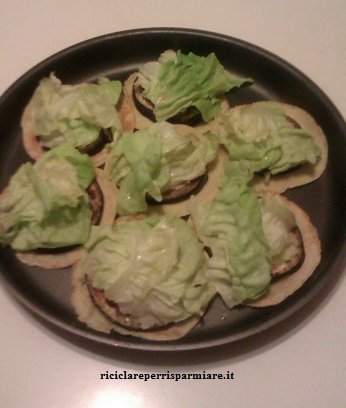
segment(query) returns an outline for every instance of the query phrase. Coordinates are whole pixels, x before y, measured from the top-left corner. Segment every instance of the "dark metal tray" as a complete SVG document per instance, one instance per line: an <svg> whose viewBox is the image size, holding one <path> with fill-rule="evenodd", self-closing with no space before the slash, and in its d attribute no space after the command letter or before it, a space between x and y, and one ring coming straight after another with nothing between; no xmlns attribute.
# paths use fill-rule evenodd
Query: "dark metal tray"
<svg viewBox="0 0 346 408"><path fill-rule="evenodd" d="M225 67L233 73L254 78L254 85L232 95L232 104L250 103L259 100L276 100L296 105L308 111L318 122L327 136L329 147L329 161L326 171L320 179L308 185L291 190L285 195L304 208L319 231L323 250L321 263L313 275L299 291L278 306L258 310L244 307L227 310L218 299L213 303L202 322L183 339L172 342L155 342L117 335L105 335L87 328L77 320L70 302L70 270L49 271L25 266L16 260L11 249L3 247L0 251L0 274L9 290L32 311L45 320L82 337L115 346L148 350L183 350L203 348L233 342L259 333L296 313L340 273L340 258L345 252L345 238L346 214L345 210L346 176L346 127L342 117L328 98L311 80L285 61L266 51L248 43L223 35L195 30L171 28L154 28L120 32L91 39L59 52L34 67L15 82L0 99L0 130L1 138L0 161L0 192L5 187L10 177L21 164L29 159L22 146L20 124L20 116L40 79L53 71L65 83L75 83L94 80L101 75L123 80L142 63L156 59L162 51L171 48L203 55L214 52Z"/></svg>

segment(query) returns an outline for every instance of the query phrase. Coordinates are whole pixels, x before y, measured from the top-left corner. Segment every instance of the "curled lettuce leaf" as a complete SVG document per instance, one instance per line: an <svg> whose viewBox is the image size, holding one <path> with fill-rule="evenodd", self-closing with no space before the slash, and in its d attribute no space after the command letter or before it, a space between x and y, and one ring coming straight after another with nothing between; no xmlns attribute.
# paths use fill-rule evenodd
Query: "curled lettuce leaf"
<svg viewBox="0 0 346 408"><path fill-rule="evenodd" d="M315 144L313 138L305 130L295 128L293 124L287 119L283 110L275 104L266 103L259 105L246 105L229 110L227 113L220 116L220 141L224 144L228 151L231 160L238 161L243 161L247 163L250 169L254 172L266 171L273 175L284 172L301 164L308 163L315 164L318 160L321 154L319 147Z"/></svg>
<svg viewBox="0 0 346 408"><path fill-rule="evenodd" d="M153 103L154 107L153 111L157 121L163 121L183 111L192 106L196 107L201 113L204 121L209 121L216 117L219 112L221 100L220 97L233 88L239 87L246 82L251 82L251 80L242 78L232 75L223 68L213 52L206 57L198 56L192 53L184 54L179 50L175 52L172 50L168 50L161 55L158 61L150 62L141 67L138 74L138 81L144 90L143 95Z"/></svg>
<svg viewBox="0 0 346 408"><path fill-rule="evenodd" d="M143 328L148 328L158 325L163 325L184 320L190 316L202 314L215 292L209 285L205 275L206 269L206 262L202 247L191 228L185 221L173 216L154 216L141 220L136 220L116 225L114 229L102 227L93 227L90 239L86 244L87 254L82 261L82 266L93 286L104 291L106 298L116 303L122 313L135 317L140 321Z"/></svg>
<svg viewBox="0 0 346 408"><path fill-rule="evenodd" d="M122 84L118 81L112 81L106 78L101 78L98 84L68 85L63 85L59 79L52 73L49 77L41 80L30 102L30 114L31 126L34 133L39 136L42 146L52 148L63 143L68 143L77 148L82 148L96 141L99 137L101 129L111 128L114 132L121 129L119 118L115 106L121 94Z"/></svg>
<svg viewBox="0 0 346 408"><path fill-rule="evenodd" d="M279 265L285 263L300 253L300 248L298 248L294 239L290 233L297 225L294 215L285 207L277 202L273 196L268 195L261 198L260 202L262 214L262 221L264 233L270 248L272 259L272 264Z"/></svg>
<svg viewBox="0 0 346 408"><path fill-rule="evenodd" d="M259 202L255 194L247 185L253 176L247 166L237 162L228 162L225 167L225 175L221 183L220 189L214 201L207 205L199 206L192 199L191 214L199 238L205 246L211 250L212 255L208 260L208 267L207 276L228 307L232 307L245 301L260 296L268 289L271 279L271 253L262 225L262 215Z"/></svg>
<svg viewBox="0 0 346 408"><path fill-rule="evenodd" d="M29 163L23 164L11 179L7 188L0 197L0 243L11 245L15 250L25 251L40 248L56 248L75 245L83 243L88 239L91 223L91 212L89 208L86 190L94 177L94 167L89 157L81 154L70 145L62 145L53 149L41 157L35 164Z"/></svg>
<svg viewBox="0 0 346 408"><path fill-rule="evenodd" d="M192 134L181 134L177 128L163 121L150 126L145 130L124 134L118 142L113 144L109 152L110 156L107 173L109 178L121 188L118 201L118 211L121 215L146 211L147 207L146 197L147 193L157 201L162 201L162 193L171 189L185 182L190 181L204 174L207 166L216 156L218 148L216 137L211 134L206 134L201 140Z"/></svg>

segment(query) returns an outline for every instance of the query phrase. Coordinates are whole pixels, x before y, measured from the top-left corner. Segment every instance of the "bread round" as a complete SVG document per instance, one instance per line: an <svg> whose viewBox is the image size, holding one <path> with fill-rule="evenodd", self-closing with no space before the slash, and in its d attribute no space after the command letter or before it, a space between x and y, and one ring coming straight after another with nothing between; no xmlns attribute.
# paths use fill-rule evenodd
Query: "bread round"
<svg viewBox="0 0 346 408"><path fill-rule="evenodd" d="M35 161L47 151L41 146L38 135L35 134L32 128L31 123L32 123L31 118L30 100L26 106L23 112L20 123L22 131L22 139L24 148L28 155ZM100 167L105 163L108 153L105 145L99 152L89 155L96 167ZM121 122L125 120L124 113L119 117L124 119ZM82 87L87 84L80 84L77 86Z"/></svg>
<svg viewBox="0 0 346 408"><path fill-rule="evenodd" d="M124 83L123 89L124 99L124 103L126 107L127 113L131 112L131 116L133 123L133 127L138 130L141 130L146 128L155 122L144 115L137 109L136 103L133 96L135 82L137 78L137 73L132 73L127 79ZM193 126L193 129L196 129L205 132L212 129L214 121L213 120L207 123L203 123ZM223 96L221 103L221 111L227 111L229 108L229 104L227 98Z"/></svg>
<svg viewBox="0 0 346 408"><path fill-rule="evenodd" d="M273 195L274 198L292 212L295 218L297 226L301 234L304 254L304 258L298 269L291 273L287 273L272 281L268 292L261 297L255 300L247 302L248 306L259 307L266 307L276 305L282 302L297 291L307 280L313 273L320 262L321 258L321 245L317 230L312 223L308 215L295 203L280 195Z"/></svg>
<svg viewBox="0 0 346 408"><path fill-rule="evenodd" d="M72 274L72 296L71 301L75 311L79 320L84 323L90 328L100 332L109 333L113 332L149 340L164 341L176 340L184 336L192 330L197 324L201 318L200 316L193 316L181 322L170 324L166 326L154 329L140 330L136 330L130 327L120 324L106 316L94 303L90 295L87 285L86 279L80 263L77 263L73 269ZM117 315L117 319L123 324L127 317Z"/></svg>
<svg viewBox="0 0 346 408"><path fill-rule="evenodd" d="M31 266L35 266L47 269L60 269L69 267L75 264L81 257L84 251L80 245L72 249L57 253L41 253L37 251L16 251L16 257L23 263ZM103 171L100 169L96 169L96 181L102 193L103 199L102 214L98 225L113 225L116 214L116 198L117 194L116 189L113 184L108 181L105 176Z"/></svg>
<svg viewBox="0 0 346 408"><path fill-rule="evenodd" d="M301 108L291 105L278 102L257 102L253 105L261 105L265 106L267 104L273 105L274 103L283 110L285 114L295 122L312 137L314 142L320 149L321 155L318 161L315 165L307 163L301 165L284 173L277 174L270 177L269 180L260 175L256 175L251 185L253 186L256 191L282 193L289 189L304 185L312 182L318 179L326 169L328 157L328 146L325 134L321 128L310 114Z"/></svg>

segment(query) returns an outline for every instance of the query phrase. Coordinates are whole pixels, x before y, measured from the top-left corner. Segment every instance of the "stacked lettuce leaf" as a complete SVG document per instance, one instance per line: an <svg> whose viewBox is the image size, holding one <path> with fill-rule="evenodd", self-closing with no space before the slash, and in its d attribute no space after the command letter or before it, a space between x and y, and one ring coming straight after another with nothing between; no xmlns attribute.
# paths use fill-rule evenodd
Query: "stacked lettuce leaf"
<svg viewBox="0 0 346 408"><path fill-rule="evenodd" d="M24 163L13 176L7 188L0 197L0 243L11 245L16 250L25 251L40 248L53 248L66 247L84 243L88 239L91 225L91 212L86 191L95 176L94 167L89 157L80 153L70 145L63 144L44 154L36 163Z"/></svg>
<svg viewBox="0 0 346 408"><path fill-rule="evenodd" d="M114 132L121 130L121 126L116 107L122 88L121 82L100 78L97 84L65 85L52 73L49 77L41 80L29 104L30 112L30 126L35 135L39 136L41 145L47 148L52 148L63 143L68 143L77 148L82 149L94 143L100 136L101 129L110 129Z"/></svg>
<svg viewBox="0 0 346 408"><path fill-rule="evenodd" d="M180 51L167 50L160 56L158 60L144 64L140 69L138 75L138 82L144 90L143 94L153 105L153 111L157 121L164 121L184 111L191 106L197 108L200 112L204 121L208 122L216 117L220 111L220 107L222 96L233 88L237 88L246 83L252 83L251 79L247 78L241 78L231 74L221 65L214 52L205 57L196 55L192 53L185 54Z"/></svg>
<svg viewBox="0 0 346 408"><path fill-rule="evenodd" d="M305 163L316 164L321 154L319 147L315 144L312 136L302 129L297 127L288 119L283 110L276 103L262 103L246 105L230 109L219 117L219 133L220 141L226 148L232 161L239 161L246 162L248 167L254 172L266 172L271 175L282 173Z"/></svg>
<svg viewBox="0 0 346 408"><path fill-rule="evenodd" d="M212 133L205 134L203 138L199 138L192 133L183 133L176 127L165 122L161 122L152 125L143 130L124 134L121 139L110 147L107 173L110 178L120 189L118 203L118 211L120 215L137 213L146 211L148 207L146 199L148 194L160 203L164 192L173 189L181 184L192 180L204 174L208 164L214 160L218 152L219 143Z"/></svg>
<svg viewBox="0 0 346 408"><path fill-rule="evenodd" d="M103 290L107 299L115 303L122 314L136 318L144 329L181 321L195 315L202 315L215 292L207 280L206 273L207 266L203 248L191 227L184 221L174 216L152 216L142 220L135 220L117 224L114 229L94 227L90 240L85 246L88 254L82 261L82 267L93 287Z"/></svg>

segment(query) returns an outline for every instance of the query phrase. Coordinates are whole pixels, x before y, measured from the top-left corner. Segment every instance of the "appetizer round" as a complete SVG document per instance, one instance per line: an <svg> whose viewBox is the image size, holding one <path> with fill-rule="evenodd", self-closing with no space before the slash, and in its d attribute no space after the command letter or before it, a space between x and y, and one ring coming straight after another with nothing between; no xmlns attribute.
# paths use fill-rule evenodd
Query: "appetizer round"
<svg viewBox="0 0 346 408"><path fill-rule="evenodd" d="M200 199L205 198L207 193L210 201L213 197L212 190L217 191L218 177L222 170L222 162L225 156L220 150L216 136L209 132L204 134L184 125L173 125L166 122L154 123L143 130L123 134L121 139L109 146L109 156L105 165L105 171L110 180L119 188L118 211L119 215L134 214L141 212L160 213L172 212L180 216L187 214L186 199L193 194Z"/></svg>
<svg viewBox="0 0 346 408"><path fill-rule="evenodd" d="M115 188L104 176L101 170L95 169L89 157L80 153L70 145L64 144L52 149L40 157L34 164L30 163L23 164L13 176L0 198L0 243L11 246L16 252L18 258L25 263L46 268L60 268L70 266L80 257L80 247L88 238L92 224L113 224L116 212L116 201Z"/></svg>
<svg viewBox="0 0 346 408"><path fill-rule="evenodd" d="M113 224L116 216L117 192L113 184L109 182L102 169L95 169L95 180L90 186L88 190L89 205L92 212L91 224L104 226ZM60 269L70 267L79 261L83 253L83 245L77 245L74 248L64 247L60 250L54 249L42 251L24 251L26 252L16 251L16 257L22 262L31 266L36 266L47 269ZM92 195L92 191L96 191Z"/></svg>
<svg viewBox="0 0 346 408"><path fill-rule="evenodd" d="M134 127L141 130L154 122L167 121L176 124L184 124L192 126L204 127L218 115L221 110L223 103L227 105L225 94L229 91L251 83L251 79L238 77L225 70L213 52L206 57L196 55L192 53L184 54L180 51L167 50L160 55L157 61L153 61L143 64L136 73L132 74L124 84L124 93L127 105L134 111Z"/></svg>
<svg viewBox="0 0 346 408"><path fill-rule="evenodd" d="M327 165L328 147L324 133L313 118L304 110L294 106L282 103L270 101L264 101L246 105L236 106L218 117L215 132L219 133L220 141L226 148L232 161L244 161L255 174L252 184L255 189L263 191L282 193L288 189L309 183L320 177Z"/></svg>
<svg viewBox="0 0 346 408"><path fill-rule="evenodd" d="M279 265L273 265L272 273L274 277L269 288L268 293L264 296L252 301L248 302L248 306L259 307L266 307L276 305L280 303L300 289L303 285L313 273L321 260L321 245L317 229L315 228L306 212L293 202L280 195L268 195L280 206L287 209L294 217L295 227L294 225L290 228L298 230L301 235L301 249L302 251L300 259L295 268L293 264L288 264L282 263L285 268L285 274L280 273L277 279L276 270Z"/></svg>
<svg viewBox="0 0 346 408"><path fill-rule="evenodd" d="M249 185L252 175L247 166L236 162L229 162L225 168L225 175L214 201L204 207L192 202L191 207L192 221L198 237L209 252L207 278L229 308L242 304L269 306L280 302L297 290L314 271L320 261L320 243L317 232L306 213L292 202L276 194L264 194L259 198Z"/></svg>
<svg viewBox="0 0 346 408"><path fill-rule="evenodd" d="M99 166L103 164L106 156L104 145L116 139L122 128L116 107L120 98L122 86L119 81L111 81L106 78L101 78L97 84L63 85L59 79L52 73L49 77L41 80L32 97L25 109L21 119L22 135L24 147L30 157L36 161L46 151L63 143L67 143L81 151L90 155L95 165Z"/></svg>
<svg viewBox="0 0 346 408"><path fill-rule="evenodd" d="M197 323L204 312L215 292L209 284L206 275L206 258L202 247L188 223L174 216L168 216L153 216L142 219L116 223L114 229L94 228L90 239L85 246L86 252L73 273L73 302L82 321L89 325L95 326L95 311L92 311L90 300L103 315L103 323L108 322L109 329L117 331L118 326L135 336L153 336L155 332L164 341L166 332L179 337ZM80 298L86 296L87 291L90 299L85 307L79 303ZM91 321L85 316L92 315ZM100 314L96 313L101 324Z"/></svg>

